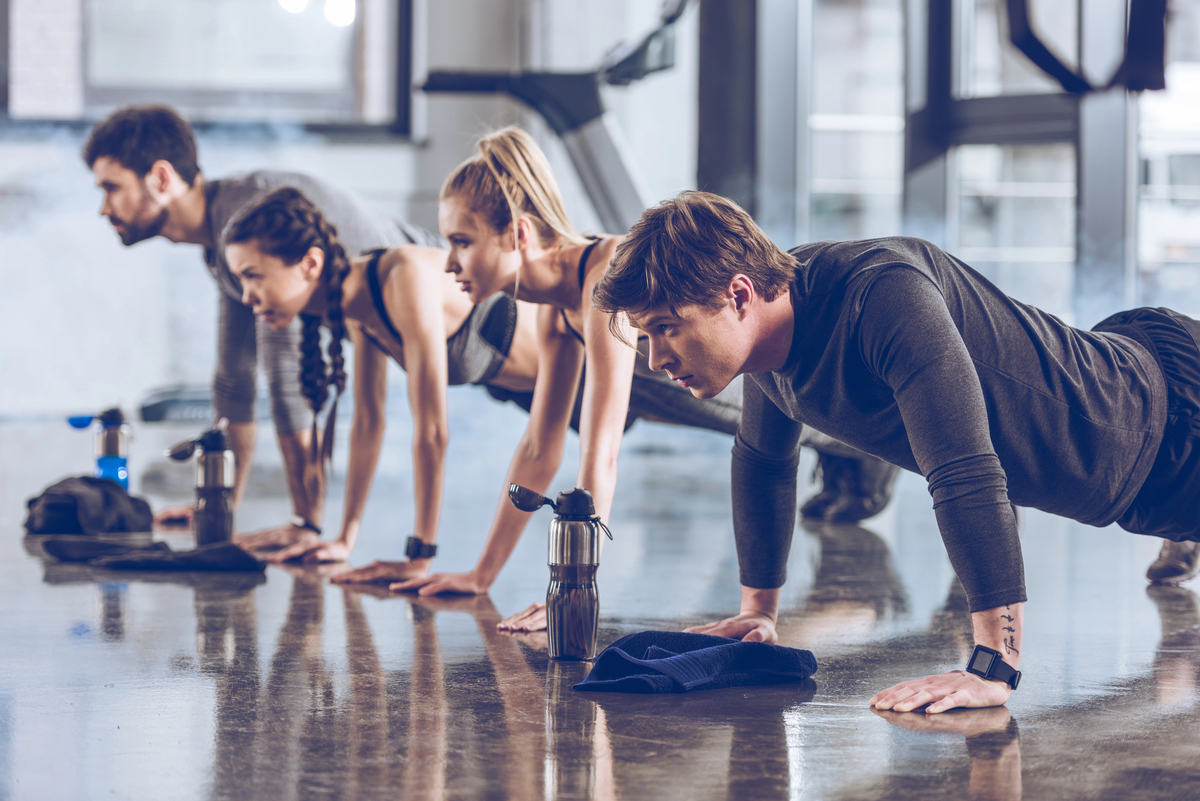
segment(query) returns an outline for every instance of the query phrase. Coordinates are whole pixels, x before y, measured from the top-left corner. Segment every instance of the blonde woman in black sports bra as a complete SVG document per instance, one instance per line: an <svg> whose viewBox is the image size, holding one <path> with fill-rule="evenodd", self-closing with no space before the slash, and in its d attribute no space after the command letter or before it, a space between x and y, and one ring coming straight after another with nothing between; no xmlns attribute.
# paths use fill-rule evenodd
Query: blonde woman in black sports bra
<svg viewBox="0 0 1200 801"><path fill-rule="evenodd" d="M448 438L446 386L473 382L513 393L532 392L538 367L534 309L505 295L469 299L446 272L446 251L411 245L375 251L363 258L347 260L334 229L300 191L287 187L275 190L231 221L225 235L227 262L243 286L243 299L269 326L284 328L299 314L303 321L301 380L303 393L316 413L333 397L323 438L313 434L313 443L321 442L322 457L308 460L320 471L331 453L337 397L346 386L341 340L347 336L355 348L354 405L344 516L338 537L320 541L316 532L268 557L276 563L299 557L309 562L346 560L355 544L382 442L386 393L385 361L390 356L407 371L409 398L413 416L413 449L416 514L405 561L379 562L337 577L342 581L399 581L427 573L436 540L443 489L443 467ZM321 351L319 327L330 328L329 365Z"/></svg>
<svg viewBox="0 0 1200 801"><path fill-rule="evenodd" d="M611 330L608 316L591 308L591 289L607 269L620 236L584 237L566 217L558 188L545 157L531 137L519 128L506 128L480 140L477 155L460 165L442 186L438 224L452 251L446 267L476 303L498 292L540 305L537 314L538 379L532 397L529 423L505 479L484 550L473 570L463 574L435 574L392 585L394 591L418 590L424 595L446 592L485 594L514 549L529 516L513 507L505 492L510 481L544 493L559 466L585 363L587 375L579 411L580 463L575 484L592 492L600 518L608 519L616 485L618 452L628 416L699 426L734 433L740 416L740 394L700 401L659 373L634 370L640 354L620 340L635 341L634 329ZM545 627L544 605L538 604L500 623L501 628L526 631Z"/></svg>

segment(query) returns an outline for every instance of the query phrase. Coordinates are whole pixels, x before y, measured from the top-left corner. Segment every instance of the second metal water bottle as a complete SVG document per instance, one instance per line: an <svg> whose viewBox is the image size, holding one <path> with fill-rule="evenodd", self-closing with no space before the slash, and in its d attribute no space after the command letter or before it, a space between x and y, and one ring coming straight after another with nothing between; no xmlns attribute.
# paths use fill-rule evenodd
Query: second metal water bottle
<svg viewBox="0 0 1200 801"><path fill-rule="evenodd" d="M219 425L195 439L179 443L167 452L170 457L179 461L187 460L193 453L198 451L195 485L196 499L194 510L193 525L197 546L213 543L231 541L234 527L232 495L235 482L235 457L228 444L228 439L223 427Z"/></svg>
<svg viewBox="0 0 1200 801"><path fill-rule="evenodd" d="M555 501L513 483L509 489L510 500L522 511L533 511L543 505L550 505L557 512L549 528L548 563L551 573L546 602L549 655L554 659L587 660L594 658L596 651L599 609L596 573L599 565L601 532L612 534L596 515L593 498L587 490L578 488L566 493L560 493Z"/></svg>

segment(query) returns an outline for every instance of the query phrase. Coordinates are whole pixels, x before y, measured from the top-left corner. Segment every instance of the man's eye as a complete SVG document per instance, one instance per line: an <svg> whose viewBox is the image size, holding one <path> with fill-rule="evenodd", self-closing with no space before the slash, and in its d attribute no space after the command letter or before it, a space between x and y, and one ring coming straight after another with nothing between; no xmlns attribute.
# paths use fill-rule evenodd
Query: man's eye
<svg viewBox="0 0 1200 801"><path fill-rule="evenodd" d="M672 326L668 324L660 324L658 327L660 334L666 335L670 333L672 329Z"/></svg>

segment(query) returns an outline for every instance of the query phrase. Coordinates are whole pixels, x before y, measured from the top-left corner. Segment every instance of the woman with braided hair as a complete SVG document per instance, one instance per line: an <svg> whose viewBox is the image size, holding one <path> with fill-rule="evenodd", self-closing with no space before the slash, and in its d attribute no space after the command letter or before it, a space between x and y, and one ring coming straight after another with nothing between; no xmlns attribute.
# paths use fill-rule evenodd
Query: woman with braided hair
<svg viewBox="0 0 1200 801"><path fill-rule="evenodd" d="M361 258L348 260L333 228L299 190L285 186L270 193L233 218L224 235L226 260L243 287L243 299L268 326L285 327L299 314L303 322L301 378L304 396L318 414L332 398L323 436L318 437L314 420L314 470L322 471L332 452L337 400L347 382L341 342L348 337L355 349L354 386L355 407L351 431L344 517L338 538L322 541L313 534L269 556L272 562L301 558L308 562L346 560L355 542L382 444L386 395L386 359L392 356L409 374L408 388L414 423L413 447L416 518L405 561L378 562L338 578L351 581L397 581L425 575L434 552L443 487L443 467L448 438L446 386L473 382L516 395L533 390L537 361L534 320L523 304L499 294L474 305L445 271L447 253L438 249L411 245L376 250ZM324 324L331 332L326 352L322 354L320 329Z"/></svg>

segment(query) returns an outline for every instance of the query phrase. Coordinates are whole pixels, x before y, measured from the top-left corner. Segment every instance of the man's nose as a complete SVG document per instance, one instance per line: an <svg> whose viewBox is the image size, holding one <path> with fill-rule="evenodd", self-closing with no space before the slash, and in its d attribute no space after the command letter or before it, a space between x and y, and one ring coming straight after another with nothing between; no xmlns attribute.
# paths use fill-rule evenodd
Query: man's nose
<svg viewBox="0 0 1200 801"><path fill-rule="evenodd" d="M656 346L654 337L649 337L649 353L648 362L651 369L658 371L663 370L670 361L670 357L664 348L660 345Z"/></svg>
<svg viewBox="0 0 1200 801"><path fill-rule="evenodd" d="M100 212L100 215L106 217L110 217L112 214L110 199L105 195Z"/></svg>

